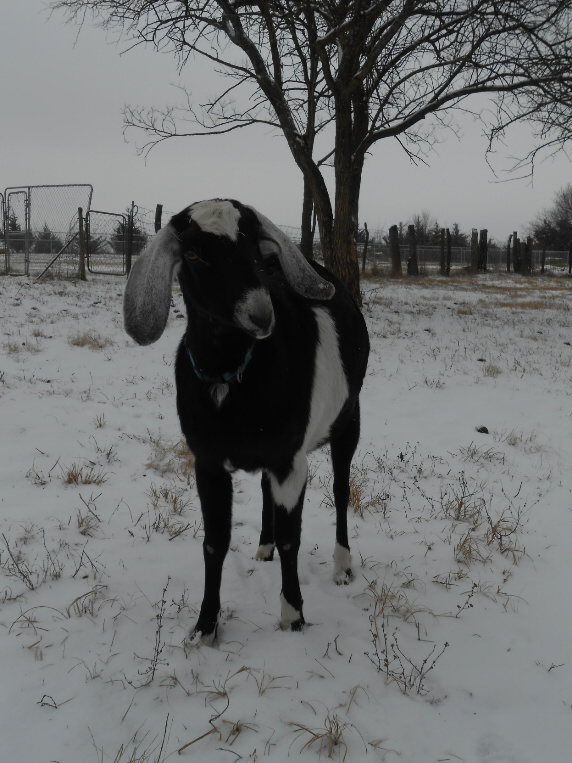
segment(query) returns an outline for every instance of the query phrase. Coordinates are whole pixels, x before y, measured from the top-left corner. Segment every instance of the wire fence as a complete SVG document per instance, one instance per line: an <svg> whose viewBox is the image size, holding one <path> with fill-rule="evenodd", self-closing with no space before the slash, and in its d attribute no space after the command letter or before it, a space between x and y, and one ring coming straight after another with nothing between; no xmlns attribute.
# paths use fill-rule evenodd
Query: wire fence
<svg viewBox="0 0 572 763"><path fill-rule="evenodd" d="M79 273L80 250L78 208L83 208L85 219L85 247L86 263L90 273L121 275L128 273L131 261L140 253L154 234L157 221L157 210L133 204L124 213L91 210L92 185L66 185L13 187L0 194L0 274L39 276L49 267L51 276L74 277ZM367 247L362 240L358 245L358 257L366 272L383 275L393 271L390 251L384 231L370 229ZM570 252L532 250L530 257L530 272L568 273L570 269ZM439 246L417 245L419 273L441 273L442 252ZM467 247L451 247L451 274L469 271L474 264L472 248ZM507 248L488 247L485 270L499 272L507 270ZM281 229L296 243L300 242L300 228L280 225ZM314 256L318 261L322 260L319 238L315 237ZM408 254L408 246L406 242L401 247L405 270ZM173 213L162 209L162 225L166 224Z"/></svg>

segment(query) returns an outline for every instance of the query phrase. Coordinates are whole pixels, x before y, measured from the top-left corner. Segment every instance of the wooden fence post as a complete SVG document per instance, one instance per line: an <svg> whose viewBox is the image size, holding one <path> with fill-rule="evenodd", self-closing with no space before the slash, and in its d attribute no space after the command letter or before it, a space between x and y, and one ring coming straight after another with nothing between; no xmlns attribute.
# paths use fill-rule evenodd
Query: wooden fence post
<svg viewBox="0 0 572 763"><path fill-rule="evenodd" d="M84 225L83 210L80 206L78 209L78 220L79 242L79 271L78 276L81 281L86 281L85 254L85 236Z"/></svg>
<svg viewBox="0 0 572 763"><path fill-rule="evenodd" d="M483 272L487 272L488 256L488 229L481 229L479 236L479 270Z"/></svg>
<svg viewBox="0 0 572 763"><path fill-rule="evenodd" d="M452 251L451 242L451 238L450 229L446 229L446 275L450 277L451 267Z"/></svg>
<svg viewBox="0 0 572 763"><path fill-rule="evenodd" d="M161 229L162 225L162 218L163 204L157 204L156 206L154 226L155 234Z"/></svg>
<svg viewBox="0 0 572 763"><path fill-rule="evenodd" d="M532 256L533 248L533 241L532 237L527 237L524 253L524 269L526 274L528 275L532 274L533 268Z"/></svg>
<svg viewBox="0 0 572 763"><path fill-rule="evenodd" d="M407 262L407 271L408 275L419 275L419 266L416 231L414 225L409 225L408 228L409 250L409 258Z"/></svg>
<svg viewBox="0 0 572 763"><path fill-rule="evenodd" d="M440 271L441 275L446 275L446 267L445 244L445 229L442 228L440 231Z"/></svg>
<svg viewBox="0 0 572 763"><path fill-rule="evenodd" d="M479 261L479 254L478 233L477 229L473 228L471 236L471 260L469 269L471 273L475 273L478 271Z"/></svg>
<svg viewBox="0 0 572 763"><path fill-rule="evenodd" d="M513 271L516 273L521 273L520 247L520 242L518 238L518 234L516 230L513 234L512 246L513 262Z"/></svg>
<svg viewBox="0 0 572 763"><path fill-rule="evenodd" d="M402 277L402 268L400 246L399 241L398 226L394 225L389 228L389 244L391 267L391 275L395 277Z"/></svg>
<svg viewBox="0 0 572 763"><path fill-rule="evenodd" d="M568 265L569 275L571 275L572 273L572 240L569 245L568 260Z"/></svg>
<svg viewBox="0 0 572 763"><path fill-rule="evenodd" d="M514 234L510 234L508 240L506 250L506 268L507 272L510 272L511 268L511 249L512 235Z"/></svg>
<svg viewBox="0 0 572 763"><path fill-rule="evenodd" d="M132 201L131 207L128 215L127 228L127 236L126 259L126 274L129 276L132 264L133 240L134 218L134 201Z"/></svg>

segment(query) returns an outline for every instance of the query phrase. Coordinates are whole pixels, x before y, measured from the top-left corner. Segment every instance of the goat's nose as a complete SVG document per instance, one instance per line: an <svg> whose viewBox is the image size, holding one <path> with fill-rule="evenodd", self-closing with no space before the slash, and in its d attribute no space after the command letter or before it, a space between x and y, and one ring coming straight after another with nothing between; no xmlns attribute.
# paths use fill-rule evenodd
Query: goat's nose
<svg viewBox="0 0 572 763"><path fill-rule="evenodd" d="M252 324L263 332L269 332L273 325L274 319L274 315L272 309L263 312L251 313L249 314L249 318Z"/></svg>

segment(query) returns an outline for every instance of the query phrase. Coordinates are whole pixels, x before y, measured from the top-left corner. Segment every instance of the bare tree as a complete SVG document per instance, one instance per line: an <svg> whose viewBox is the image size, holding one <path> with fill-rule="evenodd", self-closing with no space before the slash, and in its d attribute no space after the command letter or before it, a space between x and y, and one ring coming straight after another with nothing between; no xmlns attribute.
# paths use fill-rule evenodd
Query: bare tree
<svg viewBox="0 0 572 763"><path fill-rule="evenodd" d="M52 7L66 11L69 19L83 23L90 14L107 29L116 29L134 45L147 44L176 55L183 71L191 55L202 55L231 80L209 103L199 106L189 98L182 108L148 109L130 106L125 108L125 125L143 129L149 138L142 151L174 136L222 134L253 124L266 124L282 132L305 181L305 227L311 199L317 218L325 265L344 280L359 300L359 270L356 246L361 179L366 155L378 140L394 137L414 161L425 160L441 127L454 127L455 110L468 111L475 95L484 94L491 100L487 112L478 110L493 145L515 122L528 121L535 127L535 149L521 160L532 166L539 149L562 147L570 138L572 94L572 0L265 0L253 3L233 0L53 0ZM334 199L330 198L325 179L325 164L334 167Z"/></svg>

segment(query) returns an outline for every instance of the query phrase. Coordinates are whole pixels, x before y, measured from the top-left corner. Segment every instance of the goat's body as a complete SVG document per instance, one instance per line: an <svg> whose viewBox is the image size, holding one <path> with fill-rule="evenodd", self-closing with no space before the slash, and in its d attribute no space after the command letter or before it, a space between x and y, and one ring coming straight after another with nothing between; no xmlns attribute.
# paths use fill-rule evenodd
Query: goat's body
<svg viewBox="0 0 572 763"><path fill-rule="evenodd" d="M314 264L322 276L336 286L336 294L327 302L313 302L296 294L285 282L280 271L267 281L274 309L275 325L271 337L253 344L252 356L239 381L231 381L223 401L219 403L209 382L197 377L187 352L190 347L208 378L217 378L239 365L252 342L239 331L218 327L214 353L212 327L203 326L193 318L179 347L176 361L177 408L184 436L196 459L199 491L206 530L212 521L213 532L205 535L205 593L197 630L207 642L214 636L219 610L220 569L230 541L232 490L229 472L239 469L249 472L262 470L263 514L258 559L272 559L276 543L282 562L283 581L281 625L299 627L304 623L296 561L300 540L302 507L307 477L307 454L319 446L331 441L337 521L334 577L337 582L348 582L352 570L347 534L348 473L359 435L359 395L367 363L369 344L364 319L344 287L324 269Z"/></svg>
<svg viewBox="0 0 572 763"><path fill-rule="evenodd" d="M220 607L220 590L223 566L231 535L233 470L262 471L262 527L257 559L272 559L275 546L279 553L282 575L282 628L300 629L304 622L297 565L307 473L307 454L324 443L330 442L336 515L336 544L334 554L334 577L337 583L349 582L352 574L347 529L350 465L360 435L359 396L367 364L369 341L363 316L343 285L319 265L306 261L291 241L265 217L238 202L216 200L194 204L172 218L134 265L126 290L124 308L127 332L141 345L157 340L167 322L172 277L178 275L188 314L188 326L178 350L175 367L178 412L184 436L195 458L196 478L204 524L205 591L195 633L208 645L215 637ZM267 249L275 246L277 257Z"/></svg>
<svg viewBox="0 0 572 763"><path fill-rule="evenodd" d="M280 477L287 475L298 452L309 452L328 440L332 426L342 427L344 419L350 417L359 395L367 361L368 346L363 317L340 284L321 267L321 274L336 285L336 295L328 303L313 303L295 294L283 283L276 289L269 288L274 308L276 324L271 338L254 343L252 357L244 371L241 381L232 380L223 403L218 405L212 394L212 385L202 380L194 373L186 346L192 347L194 355L200 360L202 343L211 363L206 372L213 378L238 366L253 342L240 332L230 329L219 333L220 358L213 358L212 331L204 332L196 322L188 327L185 340L180 343L176 361L177 406L183 432L196 459L209 466L249 471L266 470Z"/></svg>

